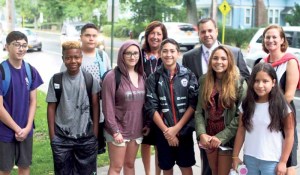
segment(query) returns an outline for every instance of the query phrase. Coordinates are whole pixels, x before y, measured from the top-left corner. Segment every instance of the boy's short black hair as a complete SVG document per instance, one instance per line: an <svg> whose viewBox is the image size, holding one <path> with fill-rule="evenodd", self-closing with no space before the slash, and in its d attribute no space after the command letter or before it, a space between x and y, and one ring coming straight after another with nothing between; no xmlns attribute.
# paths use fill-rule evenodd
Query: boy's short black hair
<svg viewBox="0 0 300 175"><path fill-rule="evenodd" d="M28 39L26 35L23 33L19 31L13 31L9 33L6 38L6 44L10 44L11 42L19 40L23 40L23 38L26 42L27 43L28 43Z"/></svg>
<svg viewBox="0 0 300 175"><path fill-rule="evenodd" d="M95 24L91 23L88 23L84 25L81 29L81 34L83 34L88 28L92 28L98 31L99 33L99 30Z"/></svg>

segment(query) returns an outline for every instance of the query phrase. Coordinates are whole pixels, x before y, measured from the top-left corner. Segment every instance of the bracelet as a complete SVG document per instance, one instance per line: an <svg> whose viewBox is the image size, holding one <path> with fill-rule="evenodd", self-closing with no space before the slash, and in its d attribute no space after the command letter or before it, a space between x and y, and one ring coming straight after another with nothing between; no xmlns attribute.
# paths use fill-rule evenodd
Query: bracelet
<svg viewBox="0 0 300 175"><path fill-rule="evenodd" d="M235 156L232 156L232 159L236 159L240 157Z"/></svg>

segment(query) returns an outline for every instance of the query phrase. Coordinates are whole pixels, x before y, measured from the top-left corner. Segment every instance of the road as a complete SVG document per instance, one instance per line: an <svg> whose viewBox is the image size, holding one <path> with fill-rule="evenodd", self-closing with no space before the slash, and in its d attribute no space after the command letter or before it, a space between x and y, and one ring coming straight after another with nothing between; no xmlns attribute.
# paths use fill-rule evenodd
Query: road
<svg viewBox="0 0 300 175"><path fill-rule="evenodd" d="M56 55L61 56L61 50L60 37L60 33L46 32L37 32L41 39L43 44L43 50L44 52ZM114 39L113 56L113 62L117 62L115 61L117 57L118 48L122 45L123 41L119 39ZM106 37L105 38L105 50L111 59L111 39Z"/></svg>

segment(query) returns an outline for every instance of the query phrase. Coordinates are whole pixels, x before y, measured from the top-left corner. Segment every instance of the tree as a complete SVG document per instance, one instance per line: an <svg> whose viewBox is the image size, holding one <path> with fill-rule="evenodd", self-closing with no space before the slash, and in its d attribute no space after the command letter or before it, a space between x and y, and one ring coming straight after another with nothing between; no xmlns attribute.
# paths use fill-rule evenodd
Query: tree
<svg viewBox="0 0 300 175"><path fill-rule="evenodd" d="M300 5L296 3L295 2L295 6L292 10L292 14L290 14L286 16L286 20L290 25L295 26L300 26Z"/></svg>
<svg viewBox="0 0 300 175"><path fill-rule="evenodd" d="M24 27L23 25L25 21L23 20L25 20L31 23L34 23L38 17L39 13L37 4L37 0L33 1L34 0L23 0L21 1L15 1L15 3L17 14L19 14L21 16L22 20L22 26Z"/></svg>
<svg viewBox="0 0 300 175"><path fill-rule="evenodd" d="M255 20L256 18L255 25L257 27L259 27L263 25L267 24L267 12L264 2L264 0L256 0L255 13Z"/></svg>
<svg viewBox="0 0 300 175"><path fill-rule="evenodd" d="M153 1L145 0L138 0L140 1L134 0L129 0L130 7L130 11L133 13L133 17L131 18L134 24L135 23L141 23L145 22L147 23L151 21L157 20L162 21L178 21L178 19L182 20L183 18L181 14L182 10L185 10L181 7L178 7L182 4L181 0L151 0ZM125 1L121 1L121 3L123 2Z"/></svg>
<svg viewBox="0 0 300 175"><path fill-rule="evenodd" d="M218 11L217 0L211 0L211 18L215 20L216 22L217 20L217 13Z"/></svg>
<svg viewBox="0 0 300 175"><path fill-rule="evenodd" d="M187 20L188 22L196 25L198 20L197 14L196 1L197 0L186 0L186 6Z"/></svg>

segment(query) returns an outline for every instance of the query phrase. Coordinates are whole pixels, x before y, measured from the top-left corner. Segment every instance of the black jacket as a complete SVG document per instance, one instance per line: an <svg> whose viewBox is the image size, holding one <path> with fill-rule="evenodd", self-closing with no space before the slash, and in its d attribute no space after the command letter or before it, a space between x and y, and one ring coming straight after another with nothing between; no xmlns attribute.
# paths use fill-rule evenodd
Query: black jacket
<svg viewBox="0 0 300 175"><path fill-rule="evenodd" d="M190 105L194 110L197 104L198 88L198 83L195 75L188 69L178 64L177 65L177 72L174 76L172 80L170 80L169 71L162 66L155 72L149 76L146 82L146 102L144 106L146 115L152 119L156 110L160 114L163 119L164 123L169 127L173 126L180 120L187 109ZM194 128L194 118L191 118L189 122L180 130L183 132L190 127Z"/></svg>

